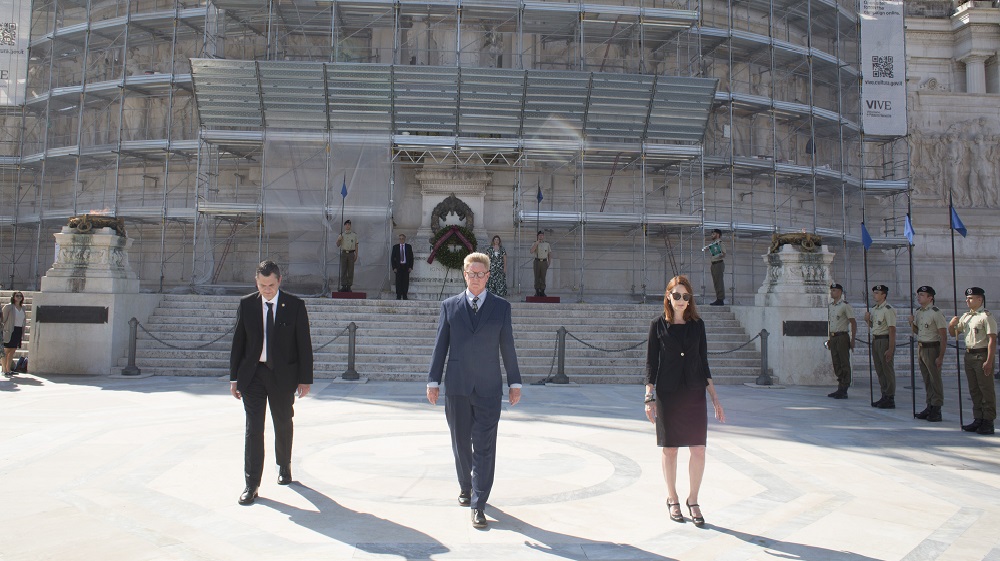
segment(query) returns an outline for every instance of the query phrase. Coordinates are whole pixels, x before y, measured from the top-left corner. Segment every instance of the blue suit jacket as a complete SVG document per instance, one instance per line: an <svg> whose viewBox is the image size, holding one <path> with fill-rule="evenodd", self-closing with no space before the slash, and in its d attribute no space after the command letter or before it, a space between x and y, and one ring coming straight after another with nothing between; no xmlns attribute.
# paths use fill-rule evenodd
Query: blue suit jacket
<svg viewBox="0 0 1000 561"><path fill-rule="evenodd" d="M500 362L502 356L508 384L521 383L512 330L510 302L490 293L477 314L473 314L463 292L442 302L437 334L428 377L429 381L441 383L446 369L447 373L445 395L462 396L477 395L503 397L503 381Z"/></svg>

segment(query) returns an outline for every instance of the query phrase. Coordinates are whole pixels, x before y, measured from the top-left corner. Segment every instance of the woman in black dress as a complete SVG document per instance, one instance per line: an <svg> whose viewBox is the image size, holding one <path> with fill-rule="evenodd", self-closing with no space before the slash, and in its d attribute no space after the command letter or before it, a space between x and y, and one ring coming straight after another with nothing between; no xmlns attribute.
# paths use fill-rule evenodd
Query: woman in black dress
<svg viewBox="0 0 1000 561"><path fill-rule="evenodd" d="M649 333L645 377L645 409L647 418L656 425L657 445L662 448L662 469L668 492L667 504L670 518L677 522L684 522L676 486L678 447L687 447L690 451L689 471L690 489L685 503L692 521L698 526L704 525L705 521L698 503L698 496L705 468L705 451L707 427L706 400L706 389L711 398L716 418L721 422L725 422L724 410L716 394L708 364L705 326L698 314L690 281L685 276L676 276L668 283L664 298L664 314L652 322Z"/></svg>

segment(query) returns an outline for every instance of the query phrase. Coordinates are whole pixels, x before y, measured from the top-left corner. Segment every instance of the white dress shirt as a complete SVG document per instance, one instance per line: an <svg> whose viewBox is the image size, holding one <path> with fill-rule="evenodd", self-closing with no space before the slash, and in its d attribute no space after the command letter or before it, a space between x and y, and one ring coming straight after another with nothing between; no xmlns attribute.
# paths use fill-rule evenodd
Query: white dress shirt
<svg viewBox="0 0 1000 561"><path fill-rule="evenodd" d="M276 317L279 295L280 297L280 289L272 300L266 300L262 298L262 324L265 335L264 342L262 346L262 351L260 357L259 362L263 363L267 362L267 348L266 331L268 308L267 303L272 303L272 311L273 317ZM272 338L275 333L271 333Z"/></svg>

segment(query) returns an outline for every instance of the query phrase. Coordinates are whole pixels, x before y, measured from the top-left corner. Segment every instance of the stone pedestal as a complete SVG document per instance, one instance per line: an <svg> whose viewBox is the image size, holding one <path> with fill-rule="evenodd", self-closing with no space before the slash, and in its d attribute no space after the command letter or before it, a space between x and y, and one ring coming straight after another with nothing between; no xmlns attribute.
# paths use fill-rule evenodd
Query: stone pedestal
<svg viewBox="0 0 1000 561"><path fill-rule="evenodd" d="M56 261L41 280L41 291L34 296L33 305L37 313L29 343L29 369L34 374L73 374L106 375L119 372L118 360L126 356L129 336L129 319L133 317L144 323L160 301L159 295L139 295L139 281L129 264L127 252L132 240L117 234L109 228L103 228L92 233L78 233L69 226L56 233ZM40 322L37 310L47 307L102 307L107 309L107 323L66 323L70 318L50 317Z"/></svg>
<svg viewBox="0 0 1000 561"><path fill-rule="evenodd" d="M449 197L454 196L467 206L470 213L463 219L452 213L446 219L436 219L438 228L453 225L459 225L471 228L477 240L477 251L486 248L489 244L483 220L486 190L492 179L492 173L486 171L426 168L415 175L421 186L422 205L421 224L412 242L414 252L414 267L410 277L409 294L410 299L434 299L445 298L459 292L466 287L461 271L450 270L436 262L430 263L426 262L431 253L430 239L435 232L434 209Z"/></svg>
<svg viewBox="0 0 1000 561"><path fill-rule="evenodd" d="M752 337L765 328L769 333L768 364L781 384L810 385L835 385L829 351L822 345L828 336L797 336L784 334L784 321L805 321L826 323L829 300L829 286L833 281L830 271L834 256L825 245L814 252L803 252L798 246L784 245L780 251L762 256L768 266L768 273L756 295L754 307L732 306L733 311Z"/></svg>

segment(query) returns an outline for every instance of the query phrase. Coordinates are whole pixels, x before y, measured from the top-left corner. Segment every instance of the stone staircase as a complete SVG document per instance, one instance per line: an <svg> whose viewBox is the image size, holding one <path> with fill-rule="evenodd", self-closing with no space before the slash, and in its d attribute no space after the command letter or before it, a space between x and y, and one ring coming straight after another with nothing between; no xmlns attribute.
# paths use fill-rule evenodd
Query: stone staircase
<svg viewBox="0 0 1000 561"><path fill-rule="evenodd" d="M15 351L15 353L12 366L16 366L17 360L22 356L26 357L29 355L28 350L28 343L30 339L33 321L33 292L25 291L20 291L25 295L24 306L26 314L26 319L21 348ZM10 303L10 298L15 291L9 290L0 290L0 308Z"/></svg>
<svg viewBox="0 0 1000 561"><path fill-rule="evenodd" d="M567 336L565 370L572 383L642 383L645 358L645 341L651 319L660 314L661 304L530 304L514 301L512 310L517 354L525 383L538 382L553 372L557 329L564 325L571 335L599 349L622 349L642 342L637 348L623 352L598 351ZM348 336L340 335L351 321L357 323L356 369L361 377L376 380L425 381L440 309L437 301L341 300L314 298L306 300L312 328L316 378L338 378L346 369ZM238 297L224 296L165 295L158 308L140 330L137 345L137 366L145 373L161 375L227 376L231 336L227 333L234 324ZM717 384L735 384L754 381L759 373L760 356L753 344L732 353L710 355L710 364ZM708 328L710 352L731 350L750 339L727 307L701 307ZM222 336L219 340L199 349L195 348ZM161 342L180 347L173 350Z"/></svg>

